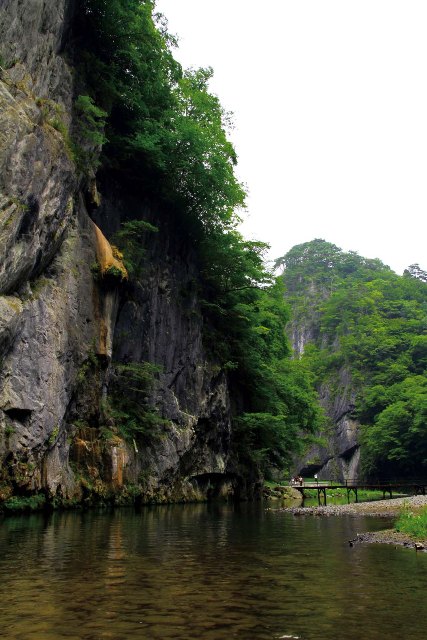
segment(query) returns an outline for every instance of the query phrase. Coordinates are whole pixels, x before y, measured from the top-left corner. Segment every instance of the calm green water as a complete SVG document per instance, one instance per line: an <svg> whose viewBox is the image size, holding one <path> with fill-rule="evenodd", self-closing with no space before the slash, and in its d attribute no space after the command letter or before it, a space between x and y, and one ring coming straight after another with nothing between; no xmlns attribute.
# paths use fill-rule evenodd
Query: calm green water
<svg viewBox="0 0 427 640"><path fill-rule="evenodd" d="M427 554L385 546L348 546L347 541L360 531L384 528L384 523L373 519L295 517L282 513L265 512L262 505L179 506L145 508L138 512L128 510L11 517L0 521L0 636L10 639L29 640L167 639L250 640L297 637L301 639L425 640L427 633Z"/></svg>

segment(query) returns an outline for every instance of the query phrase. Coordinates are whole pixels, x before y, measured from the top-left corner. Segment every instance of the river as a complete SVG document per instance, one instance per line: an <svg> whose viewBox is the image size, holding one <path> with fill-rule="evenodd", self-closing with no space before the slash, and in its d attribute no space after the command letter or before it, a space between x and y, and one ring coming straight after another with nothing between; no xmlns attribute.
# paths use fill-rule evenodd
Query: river
<svg viewBox="0 0 427 640"><path fill-rule="evenodd" d="M50 515L11 516L0 520L0 637L19 640L99 640L103 639L250 640L297 638L304 640L425 640L427 625L427 554L390 546L359 545L351 548L347 543L357 532L384 528L384 522L374 518L335 517L327 518L299 517L265 510L265 504L215 505L200 504L97 511L55 513Z"/></svg>

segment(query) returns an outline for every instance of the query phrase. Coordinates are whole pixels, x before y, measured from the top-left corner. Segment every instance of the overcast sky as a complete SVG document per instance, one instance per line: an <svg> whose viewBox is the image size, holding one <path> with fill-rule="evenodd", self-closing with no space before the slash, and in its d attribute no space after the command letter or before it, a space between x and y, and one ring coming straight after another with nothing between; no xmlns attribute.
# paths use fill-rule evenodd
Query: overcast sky
<svg viewBox="0 0 427 640"><path fill-rule="evenodd" d="M248 209L241 231L246 237L264 240L271 245L271 258L281 256L296 244L320 237L370 258L378 257L400 274L407 265L416 262L427 269L427 0L245 0L157 0L157 8L169 19L169 31L179 36L180 44L174 56L185 66L213 66L215 74L210 86L226 109L234 112L235 130L231 134L239 159L238 174L249 190Z"/></svg>

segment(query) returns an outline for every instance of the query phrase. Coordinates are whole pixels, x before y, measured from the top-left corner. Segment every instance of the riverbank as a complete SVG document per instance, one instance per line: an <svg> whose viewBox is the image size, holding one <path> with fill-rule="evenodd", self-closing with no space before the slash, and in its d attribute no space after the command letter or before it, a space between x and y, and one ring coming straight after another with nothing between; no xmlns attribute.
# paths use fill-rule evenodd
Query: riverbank
<svg viewBox="0 0 427 640"><path fill-rule="evenodd" d="M394 517L400 514L403 507L407 508L411 510L417 510L427 505L427 496L408 496L399 498L366 502L353 503L342 505L319 506L305 507L293 507L276 509L279 511L284 511L293 513L295 515L313 515L317 516L348 515L370 515L380 517Z"/></svg>
<svg viewBox="0 0 427 640"><path fill-rule="evenodd" d="M270 510L275 511L289 512L296 516L312 515L322 517L345 515L361 516L365 515L386 518L397 518L404 508L414 513L427 506L427 496L411 496L407 497L369 502L355 503L344 505L339 505L308 507L294 507ZM415 538L409 534L400 532L392 528L381 531L358 534L355 539L349 541L350 544L361 543L378 543L400 545L408 547L414 547L420 550L427 550L427 536Z"/></svg>
<svg viewBox="0 0 427 640"><path fill-rule="evenodd" d="M420 551L427 552L427 537L423 539L415 539L409 536L408 534L397 531L393 529L374 532L369 532L358 534L354 539L349 541L350 546L359 543L367 543L390 544L407 547L408 548L414 548Z"/></svg>

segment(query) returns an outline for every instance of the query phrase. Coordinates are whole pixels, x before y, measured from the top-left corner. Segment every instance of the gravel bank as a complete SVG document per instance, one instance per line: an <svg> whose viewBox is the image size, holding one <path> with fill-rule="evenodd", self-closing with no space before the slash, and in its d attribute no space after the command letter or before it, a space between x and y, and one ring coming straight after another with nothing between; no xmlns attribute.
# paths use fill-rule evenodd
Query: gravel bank
<svg viewBox="0 0 427 640"><path fill-rule="evenodd" d="M340 505L273 509L269 510L274 511L289 512L297 516L313 515L314 516L326 516L349 515L357 516L365 515L388 518L392 518L398 516L402 508L405 506L415 511L420 508L427 505L427 496L413 496L408 497L385 500ZM392 544L416 549L418 551L427 551L427 540L415 540L411 538L406 534L398 532L393 529L359 534L354 539L349 541L350 546L360 543L373 543Z"/></svg>
<svg viewBox="0 0 427 640"><path fill-rule="evenodd" d="M346 505L317 506L313 507L296 507L276 509L276 511L281 511L290 512L297 516L302 515L328 516L339 515L370 515L380 517L393 517L399 514L403 506L416 510L417 509L427 505L427 496L413 496L408 497L367 502L353 503Z"/></svg>
<svg viewBox="0 0 427 640"><path fill-rule="evenodd" d="M373 543L390 544L402 546L410 548L414 548L418 551L427 551L427 540L416 540L409 538L407 534L401 533L393 529L359 534L353 539L349 541L349 545L352 546L359 543Z"/></svg>

